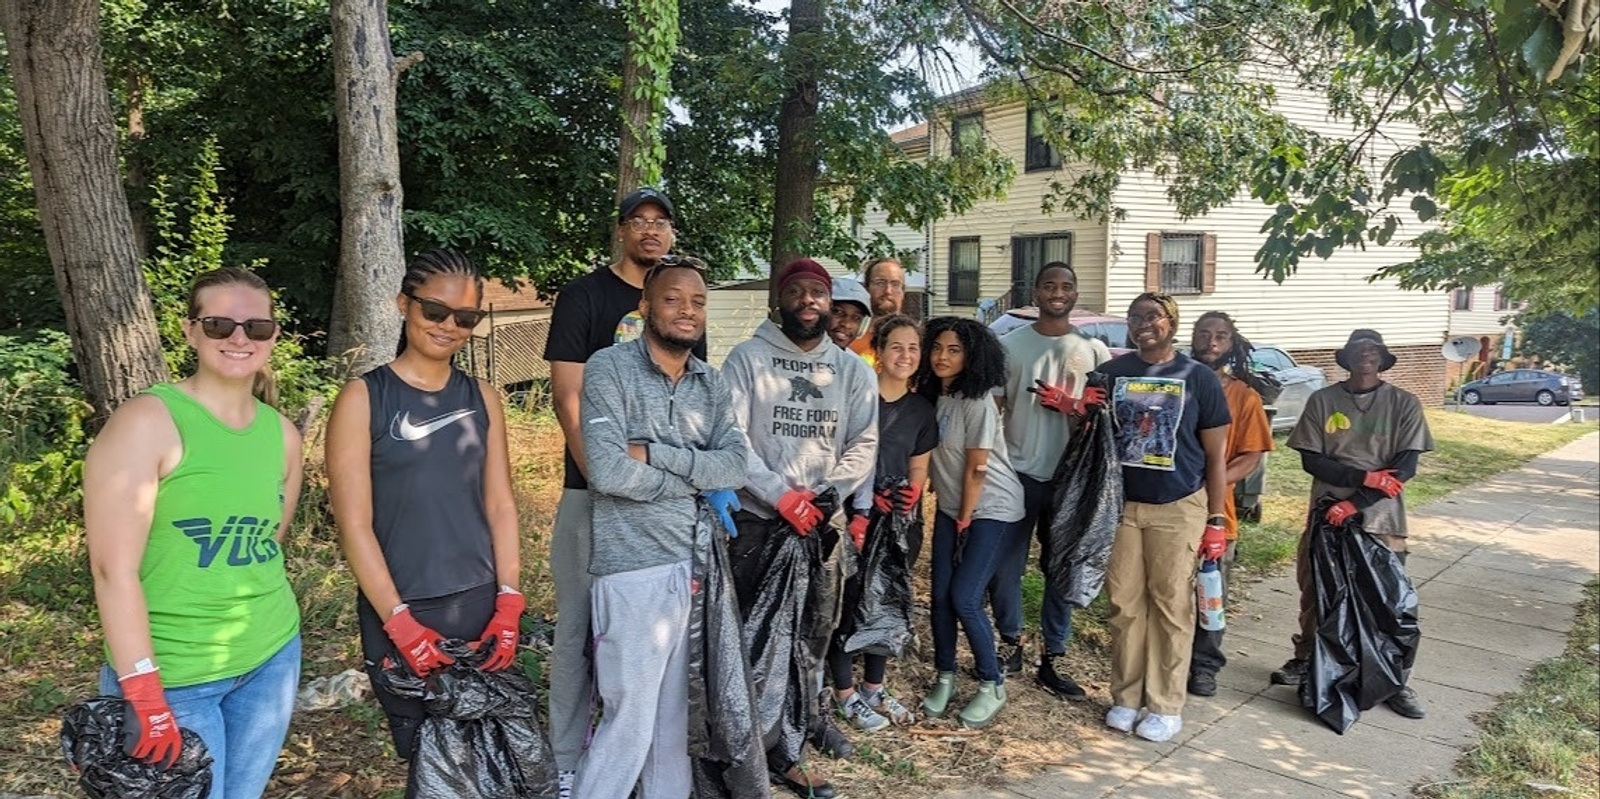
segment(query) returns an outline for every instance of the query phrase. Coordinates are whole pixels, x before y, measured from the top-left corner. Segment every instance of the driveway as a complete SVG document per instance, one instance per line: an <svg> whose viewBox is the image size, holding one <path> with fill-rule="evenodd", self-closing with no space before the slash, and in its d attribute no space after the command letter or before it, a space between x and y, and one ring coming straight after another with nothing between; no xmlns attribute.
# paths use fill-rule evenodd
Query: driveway
<svg viewBox="0 0 1600 799"><path fill-rule="evenodd" d="M1503 403L1493 405L1459 406L1463 411L1472 415L1504 421L1535 423L1550 423L1569 414L1569 408L1565 406L1542 406L1532 403ZM1585 408L1586 415L1591 417L1597 412L1596 408ZM1447 404L1447 409L1454 410L1456 406Z"/></svg>

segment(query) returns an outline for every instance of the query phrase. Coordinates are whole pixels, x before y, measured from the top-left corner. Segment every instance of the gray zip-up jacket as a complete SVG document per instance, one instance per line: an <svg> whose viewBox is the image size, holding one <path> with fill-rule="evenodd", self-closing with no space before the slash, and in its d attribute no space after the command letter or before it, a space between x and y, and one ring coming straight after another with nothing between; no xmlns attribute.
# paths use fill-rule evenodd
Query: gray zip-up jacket
<svg viewBox="0 0 1600 799"><path fill-rule="evenodd" d="M651 358L644 336L598 352L585 364L580 413L593 509L593 545L589 571L598 577L691 559L697 495L703 491L740 488L744 483L749 448L735 421L729 388L717 371L691 355L684 375L674 384ZM628 452L630 442L646 445L648 463L635 460Z"/></svg>
<svg viewBox="0 0 1600 799"><path fill-rule="evenodd" d="M735 418L747 435L750 446L748 474L740 496L743 509L763 518L774 518L776 502L791 489L836 488L841 503L864 484L874 469L877 450L877 381L873 370L859 357L824 340L809 351L800 350L770 319L759 325L753 338L734 346L722 368L733 397Z"/></svg>

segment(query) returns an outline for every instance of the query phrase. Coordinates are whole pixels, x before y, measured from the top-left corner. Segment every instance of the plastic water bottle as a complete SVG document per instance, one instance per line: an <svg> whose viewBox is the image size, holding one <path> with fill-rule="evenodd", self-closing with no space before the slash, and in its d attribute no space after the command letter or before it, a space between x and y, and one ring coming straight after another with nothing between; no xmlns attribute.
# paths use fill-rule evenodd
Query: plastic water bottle
<svg viewBox="0 0 1600 799"><path fill-rule="evenodd" d="M1219 562L1215 560L1205 560L1197 573L1196 591L1199 626L1210 632L1225 629L1224 600L1222 578Z"/></svg>

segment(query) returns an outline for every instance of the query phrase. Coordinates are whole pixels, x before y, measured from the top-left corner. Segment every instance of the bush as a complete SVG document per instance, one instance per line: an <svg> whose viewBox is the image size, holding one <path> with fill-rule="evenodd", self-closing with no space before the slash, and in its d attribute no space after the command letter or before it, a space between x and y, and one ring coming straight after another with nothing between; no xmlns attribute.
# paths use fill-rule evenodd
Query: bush
<svg viewBox="0 0 1600 799"><path fill-rule="evenodd" d="M0 335L0 467L33 459L46 452L80 448L84 440L83 423L92 411L70 374L71 352L69 338L57 330L44 330L22 336Z"/></svg>

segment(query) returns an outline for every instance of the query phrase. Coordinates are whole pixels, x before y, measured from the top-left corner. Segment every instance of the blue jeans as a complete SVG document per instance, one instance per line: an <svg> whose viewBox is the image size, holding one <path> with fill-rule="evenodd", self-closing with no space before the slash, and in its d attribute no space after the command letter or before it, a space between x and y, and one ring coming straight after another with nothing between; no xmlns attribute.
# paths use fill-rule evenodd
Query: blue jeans
<svg viewBox="0 0 1600 799"><path fill-rule="evenodd" d="M956 670L956 626L959 621L974 657L976 671L980 679L1003 683L1003 678L997 656L993 629L984 605L986 589L1001 563L1003 550L1018 524L988 519L974 519L968 529L960 565L954 562L956 538L954 519L942 512L936 514L931 559L932 581L932 628L936 669L942 673Z"/></svg>
<svg viewBox="0 0 1600 799"><path fill-rule="evenodd" d="M1049 529L1054 513L1054 486L1048 481L1040 481L1018 473L1024 494L1024 518L1017 523L1016 538L1006 552L1004 561L988 589L997 627L1002 636L1014 639L1020 636L1023 626L1023 606L1021 584L1031 543L1030 532L1040 543L1039 567L1045 573L1050 558ZM1050 655L1064 654L1071 634L1072 607L1068 599L1052 589L1050 581L1046 578L1041 613L1041 629L1044 653Z"/></svg>
<svg viewBox="0 0 1600 799"><path fill-rule="evenodd" d="M213 759L213 780L208 799L258 799L263 795L285 740L295 702L301 667L301 638L297 634L266 662L244 675L188 686L165 689L165 696L180 726L200 735ZM100 689L104 695L122 696L115 672L108 666L101 668Z"/></svg>

